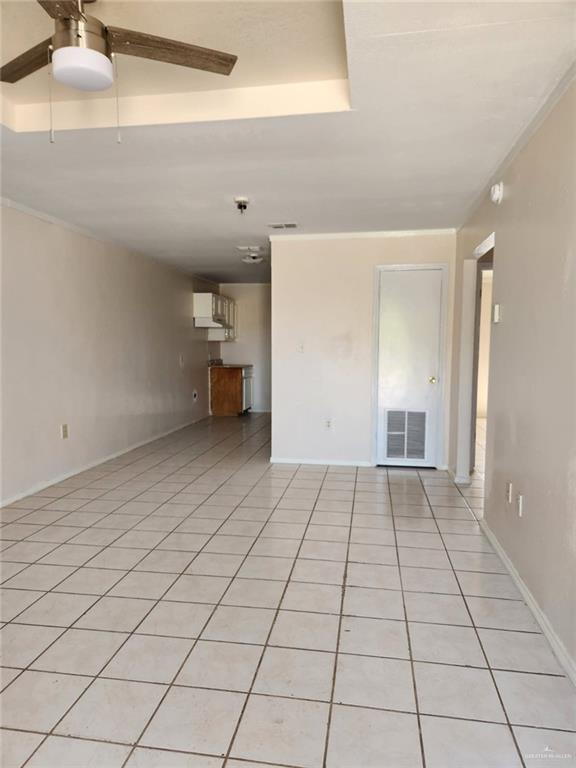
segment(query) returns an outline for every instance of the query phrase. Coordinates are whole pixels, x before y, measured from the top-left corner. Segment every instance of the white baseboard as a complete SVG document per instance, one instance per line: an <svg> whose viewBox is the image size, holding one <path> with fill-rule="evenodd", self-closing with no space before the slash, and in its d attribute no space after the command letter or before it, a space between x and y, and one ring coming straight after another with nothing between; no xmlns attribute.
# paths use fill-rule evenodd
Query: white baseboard
<svg viewBox="0 0 576 768"><path fill-rule="evenodd" d="M487 524L486 520L480 519L479 523L483 531L508 570L512 578L542 631L549 642L560 664L572 682L576 685L576 660L572 658L566 648L520 575L509 557L493 532Z"/></svg>
<svg viewBox="0 0 576 768"><path fill-rule="evenodd" d="M447 470L451 479L456 485L463 486L467 486L471 484L471 475L457 475L453 468L449 467L448 466Z"/></svg>
<svg viewBox="0 0 576 768"><path fill-rule="evenodd" d="M197 423L208 416L202 416L201 418L187 422L139 442L130 445L119 451L106 455L63 474L41 482L27 489L25 492L19 493L6 499L0 499L0 507L6 506L36 493L42 490L76 475L93 468L103 463L116 458L124 454L169 435L180 430Z"/></svg>
<svg viewBox="0 0 576 768"><path fill-rule="evenodd" d="M282 458L270 457L270 463L277 464L306 464L310 465L335 466L371 467L376 466L369 461L341 460L323 459L323 460L303 458Z"/></svg>

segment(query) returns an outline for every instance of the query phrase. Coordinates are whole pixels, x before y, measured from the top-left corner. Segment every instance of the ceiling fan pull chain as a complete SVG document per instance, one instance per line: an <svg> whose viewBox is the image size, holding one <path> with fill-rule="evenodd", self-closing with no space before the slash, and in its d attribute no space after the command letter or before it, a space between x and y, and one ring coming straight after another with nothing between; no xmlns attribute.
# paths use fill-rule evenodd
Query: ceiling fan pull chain
<svg viewBox="0 0 576 768"><path fill-rule="evenodd" d="M52 89L53 85L52 64L52 55L53 49L52 45L49 44L47 53L48 59L48 84L49 106L49 137L50 143L55 143L55 136L53 120L53 106Z"/></svg>
<svg viewBox="0 0 576 768"><path fill-rule="evenodd" d="M120 114L119 91L118 70L117 59L116 55L113 51L111 54L114 70L115 91L116 103L116 112L117 134L117 142L118 144L122 143L122 139L120 121Z"/></svg>

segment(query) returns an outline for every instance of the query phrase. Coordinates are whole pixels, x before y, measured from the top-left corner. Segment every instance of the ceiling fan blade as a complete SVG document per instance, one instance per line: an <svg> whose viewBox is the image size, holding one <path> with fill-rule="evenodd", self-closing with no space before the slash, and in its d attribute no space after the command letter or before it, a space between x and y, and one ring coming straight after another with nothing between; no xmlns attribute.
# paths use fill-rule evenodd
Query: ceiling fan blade
<svg viewBox="0 0 576 768"><path fill-rule="evenodd" d="M0 72L0 81L10 83L14 83L47 65L49 60L49 48L52 39L48 38L27 51L21 54L1 67Z"/></svg>
<svg viewBox="0 0 576 768"><path fill-rule="evenodd" d="M46 12L54 19L71 18L78 20L82 20L83 16L78 0L36 0Z"/></svg>
<svg viewBox="0 0 576 768"><path fill-rule="evenodd" d="M197 46L148 34L116 27L107 27L108 45L113 52L137 56L225 75L229 75L237 61L237 56L212 49Z"/></svg>

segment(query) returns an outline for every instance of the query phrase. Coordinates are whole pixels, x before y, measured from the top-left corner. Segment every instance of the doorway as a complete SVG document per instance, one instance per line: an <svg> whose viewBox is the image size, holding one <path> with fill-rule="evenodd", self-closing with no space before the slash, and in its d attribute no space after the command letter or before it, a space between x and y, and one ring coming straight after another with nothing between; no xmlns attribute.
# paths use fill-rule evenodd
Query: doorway
<svg viewBox="0 0 576 768"><path fill-rule="evenodd" d="M486 425L488 401L490 348L492 316L492 293L494 248L477 261L473 369L472 390L470 464L470 473L474 475L474 479L484 480L486 444Z"/></svg>
<svg viewBox="0 0 576 768"><path fill-rule="evenodd" d="M380 267L379 273L377 423L377 445L376 460L379 465L436 467L440 460L442 417L442 395L441 366L444 317L445 269L441 266Z"/></svg>

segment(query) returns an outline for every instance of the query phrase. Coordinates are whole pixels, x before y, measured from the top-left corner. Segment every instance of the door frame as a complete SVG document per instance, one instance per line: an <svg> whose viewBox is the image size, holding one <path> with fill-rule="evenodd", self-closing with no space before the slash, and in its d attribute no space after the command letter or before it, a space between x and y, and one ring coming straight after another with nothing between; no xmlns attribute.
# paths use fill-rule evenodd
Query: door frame
<svg viewBox="0 0 576 768"><path fill-rule="evenodd" d="M475 311L474 330L473 353L473 367L471 397L470 430L470 445L469 468L470 476L473 472L475 467L476 451L476 447L478 388L479 361L480 349L480 334L482 307L483 273L489 271L493 271L494 259L494 249L492 248L484 255L477 259L477 264L475 294Z"/></svg>
<svg viewBox="0 0 576 768"><path fill-rule="evenodd" d="M466 485L471 482L470 471L472 428L472 394L474 383L474 348L476 295L478 260L495 248L496 240L495 232L493 232L480 243L468 257L464 259L463 265L461 303L460 350L458 396L458 408L456 460L454 479L457 484Z"/></svg>
<svg viewBox="0 0 576 768"><path fill-rule="evenodd" d="M416 460L413 466L420 466L425 469L434 466L439 469L446 469L445 457L446 435L446 415L448 406L446 400L449 389L447 379L449 375L447 356L448 342L446 337L448 313L449 265L445 263L412 263L408 264L399 264L377 265L374 270L373 319L373 332L372 357L373 363L372 386L372 441L371 462L372 466L377 466L378 450L380 435L378 406L379 360L380 288L381 272L404 271L441 271L440 325L439 330L439 370L438 393L439 405L437 417L438 428L435 443L435 465L420 464ZM389 464L401 469L403 465Z"/></svg>

